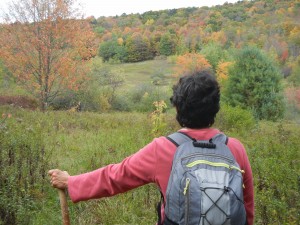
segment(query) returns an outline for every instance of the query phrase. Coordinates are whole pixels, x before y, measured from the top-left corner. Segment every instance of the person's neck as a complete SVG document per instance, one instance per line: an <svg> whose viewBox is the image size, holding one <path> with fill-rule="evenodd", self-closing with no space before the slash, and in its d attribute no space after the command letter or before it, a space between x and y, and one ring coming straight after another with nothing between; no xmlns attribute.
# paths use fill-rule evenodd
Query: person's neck
<svg viewBox="0 0 300 225"><path fill-rule="evenodd" d="M184 127L180 129L185 130L198 130L211 129L211 127L207 127L197 128L192 128Z"/></svg>

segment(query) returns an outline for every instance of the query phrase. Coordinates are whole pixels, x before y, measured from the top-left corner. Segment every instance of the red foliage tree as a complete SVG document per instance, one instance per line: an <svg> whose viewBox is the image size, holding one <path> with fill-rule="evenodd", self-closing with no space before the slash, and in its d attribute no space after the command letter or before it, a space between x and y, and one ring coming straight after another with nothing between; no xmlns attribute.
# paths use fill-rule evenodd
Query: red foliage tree
<svg viewBox="0 0 300 225"><path fill-rule="evenodd" d="M87 20L78 19L78 14L76 10L73 10L73 0L68 1L58 0L39 1L33 0L23 0L18 2L12 2L9 6L9 10L6 15L6 23L2 25L0 32L0 56L6 66L18 80L22 84L26 86L39 100L42 110L45 110L48 104L60 93L67 88L76 90L84 80L87 69L85 61L96 55L96 47L94 39L94 35Z"/></svg>

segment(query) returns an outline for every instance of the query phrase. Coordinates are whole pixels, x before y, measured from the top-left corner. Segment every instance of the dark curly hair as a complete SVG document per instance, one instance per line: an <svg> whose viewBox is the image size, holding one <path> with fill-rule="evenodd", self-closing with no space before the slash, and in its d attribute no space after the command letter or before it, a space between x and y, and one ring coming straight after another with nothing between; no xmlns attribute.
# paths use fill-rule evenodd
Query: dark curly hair
<svg viewBox="0 0 300 225"><path fill-rule="evenodd" d="M220 91L218 83L215 78L213 72L206 70L204 71L198 71L188 75L181 77L179 81L173 88L173 95L170 100L173 105L177 110L177 114L176 118L180 125L180 126L184 127L197 129L211 127L214 123L215 117L218 112L220 108Z"/></svg>

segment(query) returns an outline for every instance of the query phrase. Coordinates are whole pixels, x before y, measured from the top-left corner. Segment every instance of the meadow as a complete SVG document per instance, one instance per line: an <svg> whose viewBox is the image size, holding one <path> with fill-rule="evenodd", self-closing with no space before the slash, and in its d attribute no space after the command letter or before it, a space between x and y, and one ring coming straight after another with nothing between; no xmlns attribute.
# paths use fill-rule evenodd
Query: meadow
<svg viewBox="0 0 300 225"><path fill-rule="evenodd" d="M125 83L127 87L131 87L131 88L137 85L141 85L153 81L153 79L157 78L161 78L165 80L165 84L169 84L170 82L174 82L174 77L172 77L174 64L170 61L168 61L164 59L159 59L155 60L150 60L142 62L136 63L128 63L120 64L119 66L111 65L110 66L111 69L117 68L119 70L123 71L124 75L126 78Z"/></svg>
<svg viewBox="0 0 300 225"><path fill-rule="evenodd" d="M154 125L149 112L122 112L112 111L99 113L93 112L55 111L51 110L44 112L12 106L0 106L0 113L2 119L0 123L0 164L2 168L0 190L1 197L0 210L1 215L7 214L6 220L0 221L0 224L23 224L44 225L61 224L61 216L58 195L57 191L51 187L47 173L48 169L57 168L68 171L72 175L87 172L112 163L118 163L125 157L137 151L157 136L170 134L179 128L175 120L175 110L169 107L163 114L159 125ZM299 220L299 214L300 204L298 200L300 196L300 157L299 152L300 140L298 136L300 132L299 122L285 119L277 122L261 121L255 120L250 112L242 109L223 105L218 115L215 126L230 136L238 137L246 147L253 170L255 186L256 224L297 224ZM73 204L69 201L71 224L91 225L96 224L155 224L156 218L155 206L161 197L155 185L150 184L117 196ZM128 78L128 88L136 82L140 84L149 81L151 68L159 68L163 66L155 66L154 61L122 66L126 74L136 69L136 74ZM153 132L154 126L160 127L154 136ZM139 72L138 68L149 68ZM148 77L142 76L148 73Z"/></svg>
<svg viewBox="0 0 300 225"><path fill-rule="evenodd" d="M68 171L72 174L84 173L111 163L116 163L141 148L153 138L150 134L152 126L149 117L146 113L108 113L102 114L92 113L48 112L44 113L6 107L1 107L1 113L11 113L12 117L7 119L6 126L13 131L20 129L24 132L13 132L14 140L22 142L21 136L25 134L29 138L34 131L41 132L42 146L46 151L47 165L44 172L51 168L58 168ZM288 123L275 123L265 122L255 123L250 119L237 113L233 121L227 110L220 112L217 123L228 135L238 136L247 148L255 177L257 224L297 224L299 204L297 200L299 196L299 140L297 136L300 130L298 124ZM155 185L148 185L126 193L118 195L111 198L107 198L74 204L69 201L69 206L72 224L154 224L156 220L155 205L159 199L159 193ZM28 201L32 201L31 205L23 205L17 207L20 213L16 224L60 224L61 218L57 191L50 187L47 175L40 182L32 188L33 194ZM169 112L165 130L161 130L161 134L167 134L178 128L174 121L174 112ZM35 145L35 139L30 144Z"/></svg>

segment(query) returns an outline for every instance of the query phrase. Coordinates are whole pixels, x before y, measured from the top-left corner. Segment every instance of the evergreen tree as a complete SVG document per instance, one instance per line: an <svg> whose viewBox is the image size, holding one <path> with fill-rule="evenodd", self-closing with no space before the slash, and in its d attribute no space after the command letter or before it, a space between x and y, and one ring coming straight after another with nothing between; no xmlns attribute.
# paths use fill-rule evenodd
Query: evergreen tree
<svg viewBox="0 0 300 225"><path fill-rule="evenodd" d="M259 119L275 120L282 118L284 110L283 94L282 90L281 81L280 83L282 77L278 69L272 60L258 49L253 47L246 47L237 53L235 63L229 70L229 75L228 84L225 91L225 98L228 103L233 106L239 106L253 110L255 116Z"/></svg>

